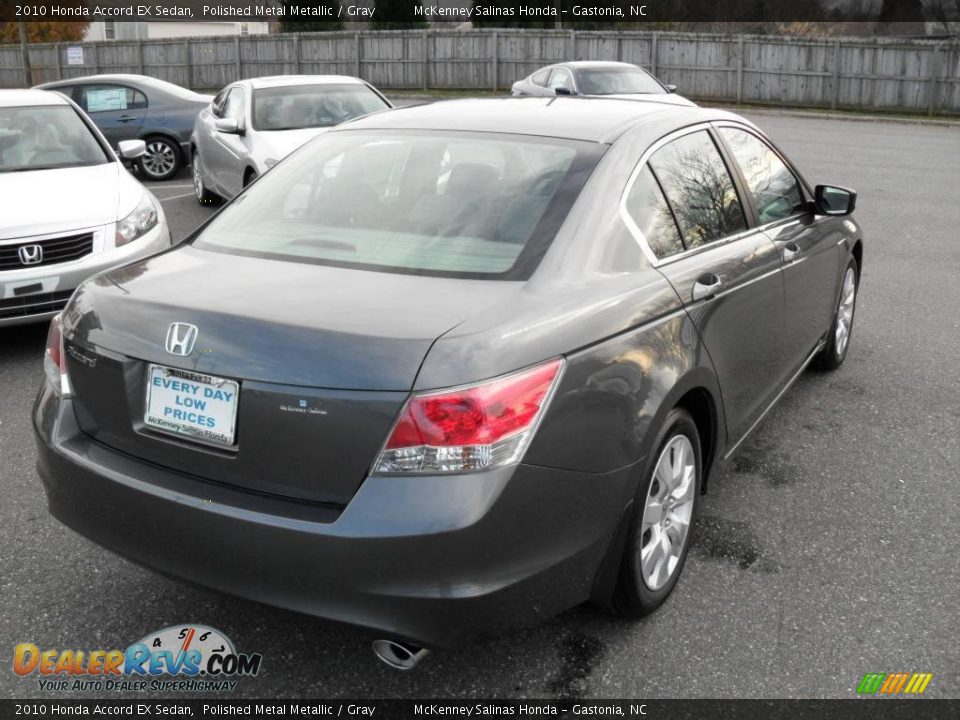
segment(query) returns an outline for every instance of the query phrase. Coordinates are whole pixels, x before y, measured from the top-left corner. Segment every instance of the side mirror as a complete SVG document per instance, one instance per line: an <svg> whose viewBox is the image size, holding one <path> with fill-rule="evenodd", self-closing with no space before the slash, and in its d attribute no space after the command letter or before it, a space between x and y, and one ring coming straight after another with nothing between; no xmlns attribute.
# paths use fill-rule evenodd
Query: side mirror
<svg viewBox="0 0 960 720"><path fill-rule="evenodd" d="M676 93L678 89L678 86L674 84L666 84L665 87L668 93Z"/></svg>
<svg viewBox="0 0 960 720"><path fill-rule="evenodd" d="M121 158L125 160L134 160L141 157L146 154L146 145L144 140L123 140L118 143L118 148Z"/></svg>
<svg viewBox="0 0 960 720"><path fill-rule="evenodd" d="M818 212L831 216L843 216L851 214L855 210L857 195L855 191L837 186L823 185L816 185L815 190L815 202Z"/></svg>
<svg viewBox="0 0 960 720"><path fill-rule="evenodd" d="M239 128L237 120L233 118L218 118L215 122L215 127L217 131L228 134L239 134Z"/></svg>
<svg viewBox="0 0 960 720"><path fill-rule="evenodd" d="M554 91L557 96L569 96L573 95L573 91L569 88L564 86L559 86L555 88L554 87Z"/></svg>

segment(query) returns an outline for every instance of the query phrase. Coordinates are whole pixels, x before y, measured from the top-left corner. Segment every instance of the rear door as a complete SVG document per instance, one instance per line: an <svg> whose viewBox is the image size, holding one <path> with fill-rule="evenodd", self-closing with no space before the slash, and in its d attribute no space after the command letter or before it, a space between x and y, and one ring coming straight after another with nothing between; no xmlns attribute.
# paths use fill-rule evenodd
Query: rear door
<svg viewBox="0 0 960 720"><path fill-rule="evenodd" d="M92 84L80 86L79 104L103 133L110 144L115 148L120 141L137 138L147 112L148 102L146 96L138 90L127 86L112 84Z"/></svg>
<svg viewBox="0 0 960 720"><path fill-rule="evenodd" d="M698 330L718 374L730 440L739 439L756 421L784 381L781 345L784 333L784 290L778 250L765 233L749 228L749 214L741 199L741 190L726 163L709 126L695 126L666 137L649 150L635 172L621 206L624 217L653 262L673 286Z"/></svg>
<svg viewBox="0 0 960 720"><path fill-rule="evenodd" d="M740 171L749 201L753 204L759 226L771 239L781 257L786 295L785 333L783 350L785 363L792 369L799 368L808 357L830 325L836 300L842 251L838 244L844 239L831 223L820 222L809 208L808 197L797 174L783 157L764 139L750 129L733 124L718 125L717 132Z"/></svg>

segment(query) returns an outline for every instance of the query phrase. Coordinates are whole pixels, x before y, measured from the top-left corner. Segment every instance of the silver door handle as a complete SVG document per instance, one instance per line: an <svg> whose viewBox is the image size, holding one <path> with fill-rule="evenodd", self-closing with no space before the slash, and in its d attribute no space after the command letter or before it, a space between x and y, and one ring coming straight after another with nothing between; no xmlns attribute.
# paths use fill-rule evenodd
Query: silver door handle
<svg viewBox="0 0 960 720"><path fill-rule="evenodd" d="M785 263L786 262L793 262L800 253L800 248L796 243L790 242L784 245L782 256Z"/></svg>
<svg viewBox="0 0 960 720"><path fill-rule="evenodd" d="M702 299L708 298L716 294L721 287L722 282L718 276L714 275L703 276L696 281L692 290L692 300L695 302Z"/></svg>

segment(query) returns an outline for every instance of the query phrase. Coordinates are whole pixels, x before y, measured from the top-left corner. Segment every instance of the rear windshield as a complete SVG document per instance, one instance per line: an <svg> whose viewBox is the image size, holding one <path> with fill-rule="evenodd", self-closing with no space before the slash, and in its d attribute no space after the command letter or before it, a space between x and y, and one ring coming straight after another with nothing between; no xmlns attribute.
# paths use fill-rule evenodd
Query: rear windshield
<svg viewBox="0 0 960 720"><path fill-rule="evenodd" d="M321 84L317 85L301 85L256 89L253 94L253 128L259 130L284 130L332 126L363 115L382 110L387 107L383 100L366 86L357 84Z"/></svg>
<svg viewBox="0 0 960 720"><path fill-rule="evenodd" d="M593 95L626 94L665 94L666 90L651 76L639 68L598 68L594 69L581 69L577 71L577 80L580 92L584 94Z"/></svg>
<svg viewBox="0 0 960 720"><path fill-rule="evenodd" d="M532 272L598 159L601 146L560 140L480 133L392 132L363 130L326 133L283 161L217 216L195 240L196 247L259 257L429 275L522 279Z"/></svg>
<svg viewBox="0 0 960 720"><path fill-rule="evenodd" d="M111 161L104 149L73 108L65 105L54 106L0 107L0 173L50 169L102 164Z"/></svg>

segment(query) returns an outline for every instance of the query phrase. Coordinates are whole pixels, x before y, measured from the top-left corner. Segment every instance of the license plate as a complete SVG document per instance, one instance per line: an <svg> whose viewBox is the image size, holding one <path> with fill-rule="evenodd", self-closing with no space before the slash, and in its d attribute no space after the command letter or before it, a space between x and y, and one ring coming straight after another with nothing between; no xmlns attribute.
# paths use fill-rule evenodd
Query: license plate
<svg viewBox="0 0 960 720"><path fill-rule="evenodd" d="M149 426L166 432L220 445L233 445L240 383L236 381L157 365L150 365L148 372L145 415L144 422Z"/></svg>

